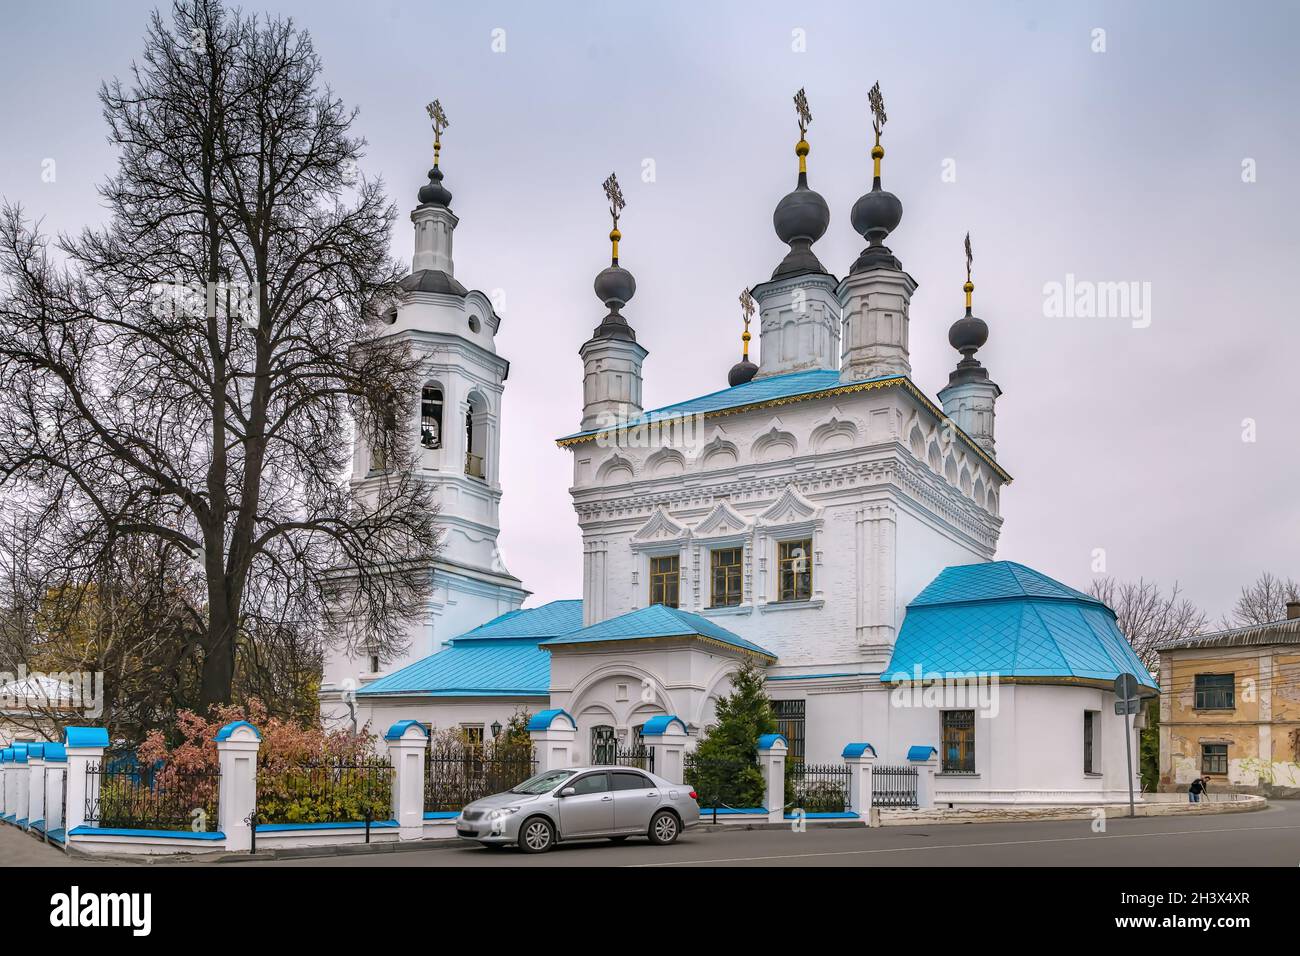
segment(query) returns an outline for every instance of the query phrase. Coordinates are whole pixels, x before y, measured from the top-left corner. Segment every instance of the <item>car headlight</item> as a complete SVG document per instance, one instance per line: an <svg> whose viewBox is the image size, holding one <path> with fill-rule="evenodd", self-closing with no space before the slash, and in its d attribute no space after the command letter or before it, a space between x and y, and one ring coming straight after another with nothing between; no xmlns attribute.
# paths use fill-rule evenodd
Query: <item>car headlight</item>
<svg viewBox="0 0 1300 956"><path fill-rule="evenodd" d="M519 808L517 807L504 807L502 808L495 808L490 814L490 818L500 819L514 813L518 812Z"/></svg>

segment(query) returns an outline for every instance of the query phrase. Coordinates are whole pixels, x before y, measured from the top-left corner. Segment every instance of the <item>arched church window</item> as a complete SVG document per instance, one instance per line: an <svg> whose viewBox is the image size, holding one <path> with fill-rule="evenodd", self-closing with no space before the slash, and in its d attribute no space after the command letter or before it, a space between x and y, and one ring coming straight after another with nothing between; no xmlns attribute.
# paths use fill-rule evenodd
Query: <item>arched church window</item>
<svg viewBox="0 0 1300 956"><path fill-rule="evenodd" d="M485 479L487 474L486 463L487 441L488 436L487 405L481 395L475 393L470 396L465 420L466 438L466 450L465 473L474 478Z"/></svg>
<svg viewBox="0 0 1300 956"><path fill-rule="evenodd" d="M422 389L421 404L421 445L426 448L436 449L441 447L442 441L443 407L443 391L437 386L427 385Z"/></svg>
<svg viewBox="0 0 1300 956"><path fill-rule="evenodd" d="M385 394L375 401L376 430L371 442L369 467L373 471L381 471L386 469L388 460L387 449L393 439L397 426L397 408L395 395Z"/></svg>

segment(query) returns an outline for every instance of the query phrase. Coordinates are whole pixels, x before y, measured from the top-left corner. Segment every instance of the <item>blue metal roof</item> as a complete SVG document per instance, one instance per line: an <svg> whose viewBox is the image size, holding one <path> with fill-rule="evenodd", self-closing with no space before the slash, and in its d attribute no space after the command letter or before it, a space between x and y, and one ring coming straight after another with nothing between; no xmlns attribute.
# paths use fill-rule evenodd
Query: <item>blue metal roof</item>
<svg viewBox="0 0 1300 956"><path fill-rule="evenodd" d="M491 638L547 638L569 633L581 629L583 622L582 599L569 599L553 601L536 608L520 609L508 612L454 639L458 641Z"/></svg>
<svg viewBox="0 0 1300 956"><path fill-rule="evenodd" d="M451 646L371 683L358 692L359 696L390 695L435 696L545 696L549 691L550 659L547 653L539 649L536 639L502 639L493 641L472 642L464 645L453 642Z"/></svg>
<svg viewBox="0 0 1300 956"><path fill-rule="evenodd" d="M560 599L539 607L508 612L450 641L448 647L375 681L357 692L362 696L394 695L462 697L467 696L545 696L549 691L550 657L537 646L541 640L573 632L582 627L582 601Z"/></svg>
<svg viewBox="0 0 1300 956"><path fill-rule="evenodd" d="M1027 566L1012 561L996 561L945 568L911 603L909 607L948 604L964 601L981 601L1002 598L1034 597L1069 598L1104 606L1098 599L1069 587Z"/></svg>
<svg viewBox="0 0 1300 956"><path fill-rule="evenodd" d="M674 404L647 411L637 418L628 421L625 427L632 427L689 416L817 392L847 384L862 384L841 382L839 371L816 369L756 379L749 382ZM596 433L602 430L598 428L579 432L558 440L562 441ZM885 376L862 381L883 381L901 376Z"/></svg>
<svg viewBox="0 0 1300 956"><path fill-rule="evenodd" d="M568 635L542 642L541 647L634 639L698 636L718 641L775 660L775 655L763 648L742 638L699 615L661 605L650 605L606 620Z"/></svg>
<svg viewBox="0 0 1300 956"><path fill-rule="evenodd" d="M923 676L982 673L1008 677L1069 677L1111 681L1122 672L1134 673L1144 686L1154 687L1154 681L1116 625L1114 613L1101 602L1022 565L1002 561L946 568L909 606L890 662L880 679L887 681L911 680L918 668Z"/></svg>

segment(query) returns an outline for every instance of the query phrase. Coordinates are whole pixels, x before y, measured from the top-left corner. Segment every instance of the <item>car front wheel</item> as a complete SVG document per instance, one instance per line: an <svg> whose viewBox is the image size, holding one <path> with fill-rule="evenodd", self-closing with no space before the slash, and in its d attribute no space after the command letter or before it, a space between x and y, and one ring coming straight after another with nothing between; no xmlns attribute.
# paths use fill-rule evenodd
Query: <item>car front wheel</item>
<svg viewBox="0 0 1300 956"><path fill-rule="evenodd" d="M550 850L555 843L555 834L553 826L545 819L541 817L535 817L526 821L520 830L519 845L525 853L542 853Z"/></svg>
<svg viewBox="0 0 1300 956"><path fill-rule="evenodd" d="M671 811L661 811L655 815L650 824L648 835L651 842L657 845L669 845L676 841L680 832L680 824L677 817Z"/></svg>

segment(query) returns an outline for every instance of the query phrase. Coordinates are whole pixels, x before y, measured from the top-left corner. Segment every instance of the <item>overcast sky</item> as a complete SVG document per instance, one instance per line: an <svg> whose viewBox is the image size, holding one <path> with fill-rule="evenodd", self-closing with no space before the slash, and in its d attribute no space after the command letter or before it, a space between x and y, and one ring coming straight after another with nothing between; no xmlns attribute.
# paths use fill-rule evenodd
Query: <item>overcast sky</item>
<svg viewBox="0 0 1300 956"><path fill-rule="evenodd" d="M1296 156L1300 146L1300 62L1293 51L1300 15L1294 3L708 3L344 3L267 0L246 7L293 16L313 34L330 85L361 112L358 129L371 143L363 169L382 175L402 211L393 253L410 257L409 210L431 159L424 103L438 96L452 119L442 158L457 215L456 274L468 287L505 292L499 351L512 362L504 408L502 542L507 564L535 594L530 603L581 595L581 545L569 499L570 455L552 440L577 429L581 399L579 347L604 312L590 285L609 255L602 179L615 169L626 187L621 263L635 274L639 291L625 312L647 349L644 398L650 408L718 389L739 352L738 291L768 277L785 250L771 231L771 209L795 180L793 92L805 86L812 108L810 179L832 207L831 229L815 249L828 269L842 276L862 246L847 212L870 183L867 90L878 79L887 101L885 184L903 200L904 218L889 244L919 285L911 309L911 357L915 382L933 396L956 360L945 334L962 309L962 235L973 233L977 311L992 329L981 359L1005 392L997 407L998 458L1016 479L1002 497L1005 522L999 552L1084 589L1091 579L1094 549L1104 548L1110 575L1178 583L1215 618L1229 609L1239 588L1265 570L1300 578L1300 429L1296 415L1300 353ZM101 80L125 73L140 44L149 3L5 3L0 55L0 195L21 202L53 232L104 218L94 189L114 165L95 93ZM1074 282L1130 282L1149 289L1149 313L1118 318L1047 315L1044 286ZM55 182L42 182L43 160L56 160Z"/></svg>

